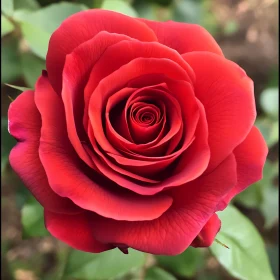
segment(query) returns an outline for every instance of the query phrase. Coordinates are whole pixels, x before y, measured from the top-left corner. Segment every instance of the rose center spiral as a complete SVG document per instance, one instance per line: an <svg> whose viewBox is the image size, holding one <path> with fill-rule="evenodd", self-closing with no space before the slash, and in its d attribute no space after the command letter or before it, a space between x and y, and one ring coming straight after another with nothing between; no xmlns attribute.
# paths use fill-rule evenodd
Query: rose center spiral
<svg viewBox="0 0 280 280"><path fill-rule="evenodd" d="M156 106L155 105L143 102L136 102L131 106L130 111L130 117L132 121L141 126L142 126L146 127L151 126L159 122L161 115L160 109Z"/></svg>

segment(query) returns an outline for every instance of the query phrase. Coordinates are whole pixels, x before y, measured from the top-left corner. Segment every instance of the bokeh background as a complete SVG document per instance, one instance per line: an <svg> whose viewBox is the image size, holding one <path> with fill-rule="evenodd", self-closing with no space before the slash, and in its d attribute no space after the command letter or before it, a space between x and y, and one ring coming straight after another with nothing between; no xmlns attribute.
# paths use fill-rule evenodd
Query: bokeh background
<svg viewBox="0 0 280 280"><path fill-rule="evenodd" d="M279 162L278 153L278 102L279 97L278 80L279 47L278 28L278 1L271 0L102 0L53 1L47 0L3 0L1 4L1 124L1 205L2 209L1 248L2 280L33 280L88 279L165 280L183 279L212 280L243 279L252 280L269 280L263 276L254 276L251 271L260 269L263 255L258 255L258 248L264 244L275 279L279 279L278 203L279 197L278 166ZM174 257L159 257L131 251L128 257L117 251L96 255L72 251L65 245L51 237L44 228L42 207L34 200L11 169L8 162L8 154L15 142L9 135L7 129L7 110L11 100L21 93L21 88L13 88L5 84L21 87L33 88L37 78L45 67L45 56L50 35L67 16L84 9L100 7L117 11L136 17L142 17L159 21L172 20L183 22L197 23L205 27L216 39L227 58L239 64L253 80L255 85L255 96L258 114L256 125L261 129L269 147L269 153L262 180L235 198L233 202L234 208L221 216L223 223L227 228L218 235L220 241L224 242L231 247L230 251L216 243L209 249L189 249L181 255Z"/></svg>

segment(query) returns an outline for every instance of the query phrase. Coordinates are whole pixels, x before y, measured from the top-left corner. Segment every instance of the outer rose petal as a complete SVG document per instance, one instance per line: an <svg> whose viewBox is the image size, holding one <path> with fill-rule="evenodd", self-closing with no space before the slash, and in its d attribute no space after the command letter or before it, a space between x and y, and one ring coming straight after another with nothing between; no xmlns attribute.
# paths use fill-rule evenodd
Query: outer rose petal
<svg viewBox="0 0 280 280"><path fill-rule="evenodd" d="M157 37L149 27L136 19L124 15L119 13L103 10L93 9L91 10L83 11L75 14L66 19L56 31L51 35L46 61L47 70L49 74L49 78L52 85L56 92L60 93L62 84L62 73L66 55L72 52L75 48L93 37L101 31L106 31L113 33L123 34L142 41L157 41Z"/></svg>
<svg viewBox="0 0 280 280"><path fill-rule="evenodd" d="M39 152L40 157L46 172L50 185L56 192L62 196L70 198L73 202L83 208L97 213L103 216L117 220L126 220L130 221L137 220L148 220L157 218L170 207L173 199L165 194L159 194L155 196L140 196L117 187L116 185L105 178L101 178L91 168L89 171L76 154L68 139L67 134L62 101L58 95L53 90L49 83L47 77L40 77L36 85L35 101L42 116L42 125ZM87 173L91 178L86 175ZM58 177L58 171L60 172Z"/></svg>
<svg viewBox="0 0 280 280"><path fill-rule="evenodd" d="M215 238L221 227L221 222L217 215L218 214L213 214L202 229L200 233L198 235L194 240L191 245L191 246L196 247L207 247L211 246Z"/></svg>
<svg viewBox="0 0 280 280"><path fill-rule="evenodd" d="M88 80L90 71L94 65L107 48L108 46L129 38L127 36L116 34L112 34L103 31L98 33L95 37L77 47L71 54L67 55L63 72L63 78L62 97L66 114L66 120L68 135L71 142L79 157L91 167L94 166L82 145L81 140L86 141L87 139L82 124L83 117L85 109L84 98L82 93Z"/></svg>
<svg viewBox="0 0 280 280"><path fill-rule="evenodd" d="M171 21L163 22L159 22L143 19L138 19L140 20L148 25L155 33L157 37L159 42L167 46L176 50L181 54L194 51L205 51L214 53L223 56L222 50L214 39L208 31L199 25L186 23L182 23Z"/></svg>
<svg viewBox="0 0 280 280"><path fill-rule="evenodd" d="M45 210L44 214L45 218L45 224L47 229L53 236L66 243L72 247L76 249L88 252L97 253L108 250L115 248L108 244L104 244L96 241L93 235L93 229L90 223L88 213L85 211L79 214L75 215L66 215L55 213Z"/></svg>
<svg viewBox="0 0 280 280"><path fill-rule="evenodd" d="M17 97L10 106L8 114L9 124L9 130L12 136L18 140L18 143L12 150L9 157L11 166L18 174L26 186L36 198L46 209L57 212L70 214L82 211L68 199L61 197L52 191L50 187L43 167L39 158L39 144L41 125L41 117L35 105L33 91L25 91Z"/></svg>
<svg viewBox="0 0 280 280"><path fill-rule="evenodd" d="M254 126L246 138L233 152L235 156L237 164L237 185L230 191L219 205L217 210L224 210L232 198L255 182L262 178L262 173L268 150L266 143L258 128Z"/></svg>
<svg viewBox="0 0 280 280"><path fill-rule="evenodd" d="M209 145L211 153L211 159L207 170L210 172L222 161L243 141L253 125L256 117L256 110L254 97L253 84L244 71L236 64L224 58L208 52L193 52L182 55L185 60L191 65L196 75L196 81L194 85L194 89L196 96L204 106L209 129Z"/></svg>
<svg viewBox="0 0 280 280"><path fill-rule="evenodd" d="M149 221L139 222L117 221L92 214L92 224L95 228L94 233L95 238L101 242L117 244L124 244L135 249L153 254L174 255L179 254L185 250L192 242L202 229L206 223L214 213L217 205L221 199L236 183L236 165L234 156L232 154L211 173L187 184L180 188L172 189L174 200L173 205L162 216L155 220Z"/></svg>

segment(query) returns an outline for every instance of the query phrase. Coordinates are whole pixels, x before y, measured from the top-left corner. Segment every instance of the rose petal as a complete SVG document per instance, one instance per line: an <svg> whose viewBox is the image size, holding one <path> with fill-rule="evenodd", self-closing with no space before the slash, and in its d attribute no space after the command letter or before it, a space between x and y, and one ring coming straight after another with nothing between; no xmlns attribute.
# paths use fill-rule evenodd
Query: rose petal
<svg viewBox="0 0 280 280"><path fill-rule="evenodd" d="M237 185L230 191L219 205L217 210L222 210L226 207L233 197L234 197L252 184L261 179L264 165L268 151L267 145L263 137L258 128L254 126L244 141L238 146L234 149L233 153L235 156L237 164Z"/></svg>
<svg viewBox="0 0 280 280"><path fill-rule="evenodd" d="M47 229L53 236L69 245L75 249L80 250L87 252L97 253L112 249L115 247L108 244L104 244L97 241L96 240L93 235L93 229L89 218L90 218L89 214L85 211L79 214L75 215L66 215L55 213L45 210L44 214L45 218L45 224Z"/></svg>
<svg viewBox="0 0 280 280"><path fill-rule="evenodd" d="M106 126L108 127L107 134L109 140L119 149L123 150L125 154L130 154L130 151L140 155L154 157L162 155L165 155L164 149L166 150L169 140L171 139L182 129L181 112L180 106L176 99L170 94L165 92L161 88L162 84L159 85L156 85L147 87L137 90L132 94L128 91L126 96L128 97L123 113L125 115L129 105L133 100L143 100L147 99L157 101L155 100L159 100L168 106L167 107L166 114L168 115L169 127L169 131L162 137L167 128L166 129L162 129L157 138L150 142L145 144L137 144L126 139L117 133L108 121ZM121 119L124 124L118 122L118 128L123 127L122 132L126 124L126 120ZM114 98L116 94L113 94L108 100L108 102L113 98ZM164 125L166 122L166 115L163 123ZM130 134L128 123L128 133ZM123 89L119 92L122 94ZM115 158L113 154L111 155Z"/></svg>
<svg viewBox="0 0 280 280"><path fill-rule="evenodd" d="M91 141L92 145L97 155L96 155L91 151L88 148L88 152L91 156L97 167L100 172L113 181L118 182L119 182L118 177L121 175L125 175L125 176L130 178L148 183L156 183L160 182L158 181L140 176L136 173L133 173L128 170L121 167L111 162L106 157L99 149L95 141ZM116 172L112 173L110 169L106 168L106 166L104 166L104 161L108 167L109 167ZM102 161L98 160L97 157L98 157L103 160ZM114 174L117 174L115 178ZM129 185L129 182L125 183Z"/></svg>
<svg viewBox="0 0 280 280"><path fill-rule="evenodd" d="M232 153L233 149L241 143L249 132L256 118L256 110L255 106L253 86L252 82L241 68L234 63L214 54L206 52L193 52L182 55L185 60L191 65L196 75L196 81L194 85L196 97L201 101L205 109L209 130L209 144L211 152L211 157L208 169L209 173L214 168L230 154Z"/></svg>
<svg viewBox="0 0 280 280"><path fill-rule="evenodd" d="M50 82L56 92L60 93L62 85L62 73L65 61L66 55L72 52L77 47L83 43L91 39L101 31L106 31L110 33L124 34L132 38L138 39L142 41L158 41L152 30L143 23L138 20L116 12L97 9L92 9L90 10L80 12L68 17L52 35L50 39L48 51L46 59L46 64L49 75Z"/></svg>
<svg viewBox="0 0 280 280"><path fill-rule="evenodd" d="M178 164L173 172L173 176L172 176L166 180L165 185L166 187L170 187L183 184L189 181L193 180L197 178L204 173L209 163L210 158L210 151L208 143L208 133L207 122L205 114L204 109L201 103L197 100L200 110L200 116L199 120L195 134L195 138L191 144L182 155ZM176 181L176 185L172 183Z"/></svg>
<svg viewBox="0 0 280 280"><path fill-rule="evenodd" d="M87 136L83 128L82 123L85 108L84 101L84 97L81 93L84 89L86 83L88 79L90 71L96 62L108 46L129 38L127 36L116 34L111 34L104 31L99 33L92 39L77 47L71 54L67 55L63 73L63 81L62 96L65 108L67 128L69 138L73 146L80 157L86 163L93 168L93 164L84 149L80 141L87 142ZM88 51L89 47L92 50Z"/></svg>
<svg viewBox="0 0 280 280"><path fill-rule="evenodd" d="M135 142L139 144L144 143L148 143L156 139L160 132L162 128L161 124L158 120L159 110L155 105L142 102L135 102L131 107L131 111L132 117L131 115L130 123L131 133ZM143 122L142 120L143 116L150 116L149 122ZM135 114L135 119L133 118L133 114Z"/></svg>
<svg viewBox="0 0 280 280"><path fill-rule="evenodd" d="M9 128L10 134L18 140L17 144L11 151L9 159L11 165L26 186L40 203L47 209L55 212L71 214L80 212L81 210L68 199L61 197L51 190L44 169L39 158L39 143L41 127L41 117L35 105L33 91L25 91L16 98L11 104L8 112Z"/></svg>
<svg viewBox="0 0 280 280"><path fill-rule="evenodd" d="M132 88L124 87L119 91L112 95L108 100L105 113L106 115L106 132L107 136L112 142L116 141L116 145L118 146L120 138L130 142L133 142L128 126L126 112L120 108L120 104L124 103L135 90L137 90L136 88ZM113 110L117 112L110 117L110 113L111 115ZM116 108L120 109L118 111L114 110Z"/></svg>
<svg viewBox="0 0 280 280"><path fill-rule="evenodd" d="M117 187L113 182L109 182L106 178L102 177L93 170L88 168L76 155L68 139L67 134L62 101L58 95L52 90L47 77L41 77L36 84L35 99L36 104L42 116L42 124L39 154L47 175L50 185L59 195L70 198L76 204L83 208L97 213L103 216L117 220L147 220L157 218L169 208L172 203L172 198L164 194L160 194L152 197L148 197L140 196Z"/></svg>
<svg viewBox="0 0 280 280"><path fill-rule="evenodd" d="M102 119L101 112L107 101L110 95L120 88L126 81L145 74L160 72L164 70L167 77L181 79L185 80L184 75L180 78L180 72L175 63L161 59L149 59L139 58L134 60L117 71L113 73L101 81L93 94L90 103L89 114L92 127L93 138L97 141L103 151L101 151L119 160L123 160L123 164L133 166L132 161L127 158L122 156L110 143L104 133L102 126ZM155 185L151 188L143 185L132 182L118 173L113 172L105 167L103 164L99 166L99 171L106 172L106 176L114 176L109 178L118 184L135 192L141 194L154 194L166 187L176 186L184 184L202 174L206 167L209 161L209 148L207 142L208 133L205 116L202 116L201 125L203 129L193 148L189 150L186 157L184 157L184 165L182 164L177 168L175 176L170 176L167 180ZM182 149L176 152L177 156L193 142L186 142ZM151 167L151 162L143 163L139 161L133 161L139 166L144 164ZM187 91L189 94L186 95L185 102L190 97L191 92ZM161 160L155 163L161 165L165 162ZM196 152L195 157L193 157L195 150ZM193 140L190 136L189 140ZM168 157L167 161L171 160Z"/></svg>
<svg viewBox="0 0 280 280"><path fill-rule="evenodd" d="M214 213L216 207L221 199L236 183L236 165L234 156L231 155L223 162L211 173L187 184L180 188L172 189L174 200L172 207L156 220L143 222L137 222L117 221L92 214L92 224L95 228L94 233L95 238L101 242L108 243L124 244L134 249L154 254L173 255L182 253L191 243Z"/></svg>
<svg viewBox="0 0 280 280"><path fill-rule="evenodd" d="M128 63L133 60L139 58L158 58L167 59L175 63L183 69L185 70L185 81L194 81L195 77L192 69L177 52L165 46L155 42L142 42L135 40L127 41L127 40L118 43L112 46L107 48L98 62L97 62L90 75L89 81L85 89L85 112L87 112L88 104L93 92L101 80ZM87 123L84 121L84 126L87 127ZM91 52L92 51L89 47L88 51ZM88 118L87 117L83 119L86 121ZM167 70L160 69L164 72ZM118 55L118 59L114 58ZM123 55L119 56L120 52ZM145 74L151 74L150 72Z"/></svg>
<svg viewBox="0 0 280 280"><path fill-rule="evenodd" d="M124 87L127 82L132 79L139 76L151 73L161 73L163 72L166 76L170 76L171 78L184 79L188 79L186 72L175 63L172 61L166 59L142 58L138 58L123 66L117 71L108 76L99 83L97 88L91 96L91 99L89 103L89 116L92 127L93 127L95 139L104 151L115 154L120 154L117 150L112 147L105 135L103 130L102 121L102 117L101 112L106 105L108 98L115 92L121 88ZM94 67L94 69L98 69L100 67ZM90 83L92 82L90 79Z"/></svg>
<svg viewBox="0 0 280 280"><path fill-rule="evenodd" d="M176 50L181 54L194 51L205 51L214 53L223 56L222 50L214 39L208 31L199 25L187 23L181 23L172 21L162 22L153 21L145 19L139 19L143 22L153 30L157 37L159 42L167 46Z"/></svg>
<svg viewBox="0 0 280 280"><path fill-rule="evenodd" d="M215 238L221 227L221 222L217 215L218 214L213 214L211 217L204 226L198 235L193 241L191 244L192 247L207 247L211 246Z"/></svg>
<svg viewBox="0 0 280 280"><path fill-rule="evenodd" d="M176 63L162 59L149 59L139 58L134 60L117 71L107 77L101 81L92 96L90 103L89 114L91 123L93 128L92 131L96 140L105 153L108 153L116 156L121 155L111 144L106 137L102 127L102 119L101 112L107 101L111 93L121 88L126 81L138 76L145 74L160 72L161 74L164 68L167 77L183 79L186 74L181 72L181 78L180 75L180 68L176 67ZM177 186L178 182L172 177L168 179L168 183L164 182L160 183L161 184L152 188L154 189L142 187L133 183L129 183L126 179L119 174L112 173L110 174L115 174L114 181L120 185L141 194L147 193L155 193L159 191L164 187L171 186ZM205 164L200 165L198 161L191 160L185 168L191 170L191 173L183 172L180 176L176 176L180 183L183 184L192 179L196 178L197 174L201 174L205 169ZM209 156L203 157L203 162L208 163ZM105 171L104 166L99 167ZM187 148L188 142L184 148ZM205 134L207 135L207 127L206 130ZM196 157L200 160L202 158ZM125 157L124 160L128 161Z"/></svg>

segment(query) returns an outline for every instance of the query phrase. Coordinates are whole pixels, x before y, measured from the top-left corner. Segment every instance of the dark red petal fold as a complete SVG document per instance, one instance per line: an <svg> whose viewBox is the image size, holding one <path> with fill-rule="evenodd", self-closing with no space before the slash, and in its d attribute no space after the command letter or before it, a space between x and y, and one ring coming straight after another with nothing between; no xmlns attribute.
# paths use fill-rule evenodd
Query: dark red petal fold
<svg viewBox="0 0 280 280"><path fill-rule="evenodd" d="M181 187L172 189L172 193L174 200L173 204L162 216L155 220L140 222L117 221L93 214L91 220L93 225L95 226L94 233L95 238L101 242L117 244L124 244L135 249L153 254L174 255L182 253L192 242L201 231L204 226L214 213L217 205L221 199L236 183L236 164L234 156L232 154L224 161L211 173Z"/></svg>
<svg viewBox="0 0 280 280"><path fill-rule="evenodd" d="M55 213L45 210L44 214L45 220L45 225L48 231L55 237L69 245L77 250L81 250L87 252L97 253L112 249L115 247L108 244L104 244L99 242L95 239L93 234L94 228L90 221L88 212L85 211L79 214L73 215L66 215Z"/></svg>
<svg viewBox="0 0 280 280"><path fill-rule="evenodd" d="M33 91L25 91L16 98L11 104L9 108L8 115L9 128L10 134L18 140L17 145L12 150L9 158L11 166L18 174L25 185L40 203L47 209L51 211L68 214L79 213L81 210L68 199L59 196L50 188L47 177L39 157L39 144L41 128L41 117L38 110L35 105Z"/></svg>
<svg viewBox="0 0 280 280"><path fill-rule="evenodd" d="M262 173L264 165L268 151L267 145L263 137L258 128L254 126L246 138L239 146L234 149L233 153L236 159L237 165L237 183L235 187L230 191L219 205L217 210L223 210L228 204L234 196L241 192L252 184L261 179L262 179Z"/></svg>
<svg viewBox="0 0 280 280"><path fill-rule="evenodd" d="M194 51L205 51L214 53L223 56L222 50L209 32L201 26L196 24L173 22L175 21L159 22L153 21L145 19L139 19L152 29L156 35L160 43L165 45L176 50L181 54Z"/></svg>
<svg viewBox="0 0 280 280"><path fill-rule="evenodd" d="M191 245L193 247L207 247L211 246L215 238L221 227L221 222L217 215L218 214L213 214L211 217L204 226L201 231L198 235L194 240Z"/></svg>
<svg viewBox="0 0 280 280"><path fill-rule="evenodd" d="M209 173L234 150L245 138L251 129L256 117L256 110L254 97L253 82L238 65L220 56L207 52L193 52L182 55L185 60L190 64L196 75L196 81L194 85L194 89L196 96L204 106L209 130L209 143L211 154L210 162L208 168Z"/></svg>
<svg viewBox="0 0 280 280"><path fill-rule="evenodd" d="M105 31L112 33L123 34L142 41L157 41L157 38L153 31L146 25L138 20L116 12L96 9L89 10L80 12L68 17L52 35L50 39L48 51L46 59L46 64L49 75L50 82L56 92L60 93L62 84L62 73L66 55L72 52L77 47L83 43L91 39L101 31Z"/></svg>
<svg viewBox="0 0 280 280"><path fill-rule="evenodd" d="M159 194L155 196L140 196L131 192L117 188L115 184L103 178L100 180L99 174L96 174L94 170L89 171L80 159L76 155L68 139L67 134L62 100L54 91L46 77L40 77L36 85L35 98L36 104L42 116L42 125L39 152L41 160L45 169L50 185L59 195L70 198L76 204L83 208L97 213L105 217L120 220L148 220L157 218L169 208L172 203L172 198L165 194ZM90 179L87 174L92 175Z"/></svg>

